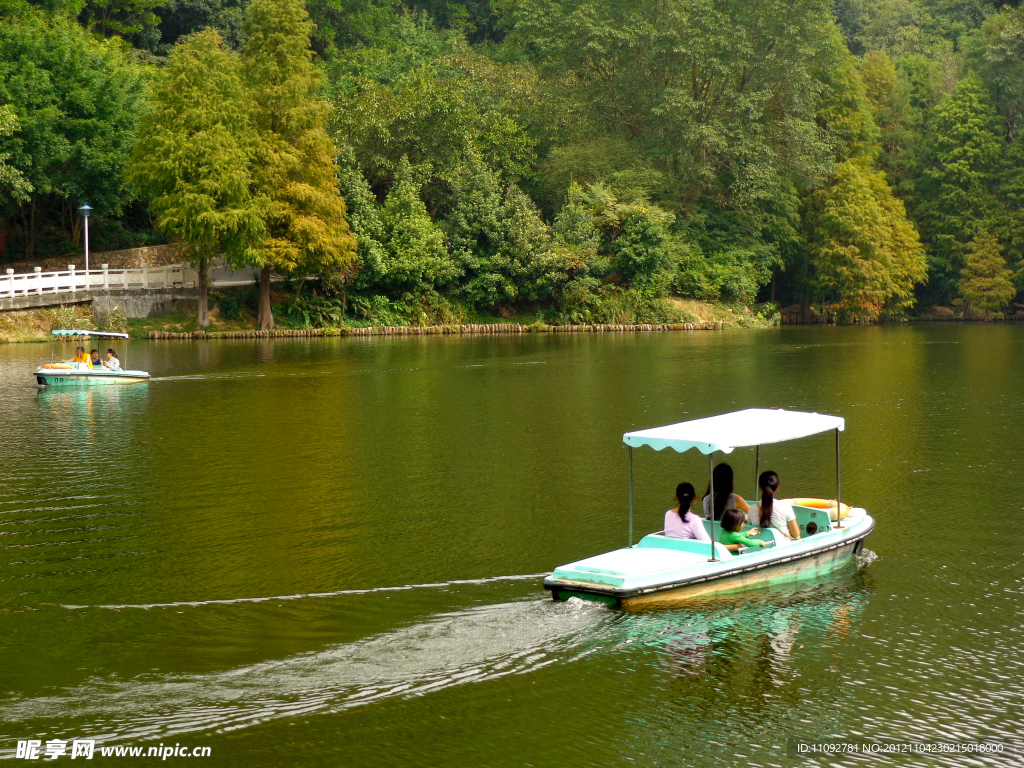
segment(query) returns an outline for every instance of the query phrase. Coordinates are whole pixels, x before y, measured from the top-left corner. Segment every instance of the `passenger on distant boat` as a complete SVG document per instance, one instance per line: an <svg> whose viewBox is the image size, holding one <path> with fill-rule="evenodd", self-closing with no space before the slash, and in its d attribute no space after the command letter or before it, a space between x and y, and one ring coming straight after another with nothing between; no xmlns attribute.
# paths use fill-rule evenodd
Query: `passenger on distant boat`
<svg viewBox="0 0 1024 768"><path fill-rule="evenodd" d="M100 355L97 349L92 349L90 353L90 358L89 363L91 367L98 368L103 367Z"/></svg>
<svg viewBox="0 0 1024 768"><path fill-rule="evenodd" d="M120 370L120 364L119 360L116 356L115 352L112 348L108 348L106 355L107 359L103 364L106 368L112 371L116 371Z"/></svg>
<svg viewBox="0 0 1024 768"><path fill-rule="evenodd" d="M82 346L77 346L74 357L71 359L61 361L65 363L88 363L90 358L88 354L87 354Z"/></svg>
<svg viewBox="0 0 1024 768"><path fill-rule="evenodd" d="M766 528L770 527L780 536L787 540L797 540L801 538L799 527L792 505L789 501L774 499L780 485L780 477L775 471L766 471L761 473L758 479L758 484L761 491L761 499L756 506L751 508L748 514L748 520L751 524Z"/></svg>
<svg viewBox="0 0 1024 768"><path fill-rule="evenodd" d="M745 513L749 511L749 506L743 498L733 492L734 485L733 478L733 470L729 464L722 462L715 466L712 475L714 490L714 520L721 520L725 509L734 508L741 510ZM705 517L709 517L711 509L710 484L703 498L703 505Z"/></svg>
<svg viewBox="0 0 1024 768"><path fill-rule="evenodd" d="M748 547L766 547L769 542L749 538L748 534L755 536L759 534L759 529L753 528L743 532L745 517L744 513L734 508L724 510L721 521L722 533L719 540L732 554L737 554L741 546Z"/></svg>
<svg viewBox="0 0 1024 768"><path fill-rule="evenodd" d="M711 539L704 527L702 520L691 511L692 502L695 497L695 490L691 483L680 483L676 490L677 506L665 512L664 532L666 536L677 538L693 539L710 543Z"/></svg>

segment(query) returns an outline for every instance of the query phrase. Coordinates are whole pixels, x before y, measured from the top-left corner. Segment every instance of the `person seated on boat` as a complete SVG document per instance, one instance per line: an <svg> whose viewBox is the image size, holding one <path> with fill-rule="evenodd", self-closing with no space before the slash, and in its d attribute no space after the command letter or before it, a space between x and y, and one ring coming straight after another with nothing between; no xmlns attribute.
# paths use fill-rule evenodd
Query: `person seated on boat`
<svg viewBox="0 0 1024 768"><path fill-rule="evenodd" d="M112 348L108 348L106 355L106 359L103 363L103 366L109 370L114 371L120 371L120 362Z"/></svg>
<svg viewBox="0 0 1024 768"><path fill-rule="evenodd" d="M800 539L800 532L795 512L789 502L774 498L780 486L780 477L775 471L766 471L761 473L758 479L758 484L761 491L761 500L748 512L748 520L751 524L766 528L771 527L778 537L789 541Z"/></svg>
<svg viewBox="0 0 1024 768"><path fill-rule="evenodd" d="M710 543L711 539L704 527L701 518L691 512L692 501L695 497L695 490L691 483L682 483L677 486L676 492L677 506L665 512L664 532L665 536L679 538L693 539Z"/></svg>
<svg viewBox="0 0 1024 768"><path fill-rule="evenodd" d="M743 498L733 492L733 470L729 464L722 462L715 466L712 473L712 477L714 489L714 520L721 520L724 510L731 508L737 508L745 513L749 511L749 506ZM703 505L705 517L710 517L711 507L711 487L710 484L703 498Z"/></svg>
<svg viewBox="0 0 1024 768"><path fill-rule="evenodd" d="M68 363L88 363L90 356L85 351L83 347L79 346L76 350L74 357L71 359L62 359L61 362Z"/></svg>
<svg viewBox="0 0 1024 768"><path fill-rule="evenodd" d="M99 352L97 349L92 349L90 353L90 358L89 363L90 367L97 368L103 367Z"/></svg>
<svg viewBox="0 0 1024 768"><path fill-rule="evenodd" d="M724 510L721 521L722 532L719 541L731 552L736 554L741 546L748 547L766 547L769 542L749 538L749 535L759 535L759 529L753 528L744 531L744 523L747 515L734 507Z"/></svg>

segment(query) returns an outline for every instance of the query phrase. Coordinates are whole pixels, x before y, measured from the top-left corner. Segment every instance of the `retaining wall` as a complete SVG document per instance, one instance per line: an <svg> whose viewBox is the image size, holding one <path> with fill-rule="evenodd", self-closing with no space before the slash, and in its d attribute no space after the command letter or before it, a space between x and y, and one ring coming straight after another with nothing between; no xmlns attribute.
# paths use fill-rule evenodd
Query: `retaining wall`
<svg viewBox="0 0 1024 768"><path fill-rule="evenodd" d="M149 318L164 317L177 314L195 314L198 309L198 290L185 288L169 289L90 291L94 318L99 322L103 322L112 310L117 307L129 318Z"/></svg>
<svg viewBox="0 0 1024 768"><path fill-rule="evenodd" d="M373 336L450 335L516 335L528 333L603 333L626 332L721 330L721 323L642 324L638 325L570 325L562 326L548 325L500 324L496 323L418 327L369 327L361 328L293 329L222 331L199 331L187 332L149 331L148 338L154 340L221 339L308 337L351 336Z"/></svg>

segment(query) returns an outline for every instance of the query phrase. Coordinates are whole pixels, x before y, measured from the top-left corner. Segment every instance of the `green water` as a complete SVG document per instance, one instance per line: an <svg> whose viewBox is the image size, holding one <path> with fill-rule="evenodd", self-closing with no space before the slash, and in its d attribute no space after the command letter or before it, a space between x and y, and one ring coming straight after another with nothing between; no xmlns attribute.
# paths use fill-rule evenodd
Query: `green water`
<svg viewBox="0 0 1024 768"><path fill-rule="evenodd" d="M30 373L49 351L33 344L0 346L2 458L0 488L0 756L12 756L18 739L98 738L104 744L210 746L204 765L231 766L759 766L827 764L785 756L790 736L934 740L1010 738L1018 733L1024 689L1020 633L1024 611L1024 444L1024 327L931 326L786 329L763 332L134 343L128 360L155 376L148 385L36 393ZM625 615L597 604L551 603L539 585L545 570L626 544L627 468L622 432L752 406L814 410L844 415L843 492L878 519L865 557L824 584L765 591L742 599L669 611ZM658 530L677 481L706 482L704 456L636 452L637 531ZM829 496L834 488L833 437L763 448L762 467L780 472L785 496ZM740 494L753 495L753 453L733 453ZM899 765L1009 764L996 761L906 757Z"/></svg>

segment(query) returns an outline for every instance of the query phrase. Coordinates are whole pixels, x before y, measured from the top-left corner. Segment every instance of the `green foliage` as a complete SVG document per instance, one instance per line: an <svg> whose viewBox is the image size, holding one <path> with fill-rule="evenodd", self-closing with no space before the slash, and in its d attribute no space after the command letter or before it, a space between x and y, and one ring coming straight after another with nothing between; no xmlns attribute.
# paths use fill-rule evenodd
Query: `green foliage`
<svg viewBox="0 0 1024 768"><path fill-rule="evenodd" d="M28 259L34 255L37 236L44 227L65 234L65 240L78 240L80 221L74 209L87 201L98 218L119 215L129 198L125 172L131 150L135 120L141 108L143 85L140 70L119 41L100 41L63 15L10 6L0 10L0 104L9 105L17 117L17 129L0 136L0 154L9 157L5 164L18 173L22 199L27 194L28 200L13 200L9 194L0 201L20 224L22 250Z"/></svg>
<svg viewBox="0 0 1024 768"><path fill-rule="evenodd" d="M423 202L419 196L419 186L414 180L408 163L404 160L398 170L396 181L380 213L381 246L379 263L364 263L363 277L396 292L412 292L450 285L460 273L459 266L446 247L443 232L430 218Z"/></svg>
<svg viewBox="0 0 1024 768"><path fill-rule="evenodd" d="M983 310L986 314L990 311L1003 309L1016 295L1017 290L1012 281L1012 272L1003 257L1001 247L997 239L987 231L980 231L970 245L965 265L961 272L961 279L959 285L960 294L975 308Z"/></svg>
<svg viewBox="0 0 1024 768"><path fill-rule="evenodd" d="M262 255L252 261L288 272L304 271L354 273L356 265L356 242L346 218L346 208L337 185L336 149L326 131L327 105L319 99L320 77L312 62L309 38L312 26L302 0L252 0L245 12L244 76L255 101L254 120L257 134L255 172L256 188L270 200L266 219L267 235L262 244Z"/></svg>
<svg viewBox="0 0 1024 768"><path fill-rule="evenodd" d="M119 306L114 306L107 315L102 325L103 330L110 332L121 333L128 333L130 327L127 315Z"/></svg>
<svg viewBox="0 0 1024 768"><path fill-rule="evenodd" d="M963 265L967 244L982 230L990 226L998 205L994 187L1003 146L998 133L998 122L985 90L975 77L960 82L945 101L935 109L925 146L919 187L922 199L917 210L923 234L931 246L931 268L937 297L947 300L954 291L957 277Z"/></svg>
<svg viewBox="0 0 1024 768"><path fill-rule="evenodd" d="M285 312L287 320L294 325L305 328L335 327L343 324L346 306L346 302L342 298L319 296L295 296L287 306Z"/></svg>
<svg viewBox="0 0 1024 768"><path fill-rule="evenodd" d="M819 298L825 303L834 305L842 315L852 320L873 320L883 313L898 313L912 305L914 284L925 280L925 261L916 230L906 218L903 204L894 198L883 174L871 169L866 159L847 161L839 167L835 184L814 193L811 204L810 220L812 265L815 272Z"/></svg>
<svg viewBox="0 0 1024 768"><path fill-rule="evenodd" d="M28 202L32 187L21 171L7 164L12 153L0 153L0 200L0 204L16 202ZM18 126L17 117L12 107L8 105L1 105L0 110L0 138L8 137L15 133Z"/></svg>
<svg viewBox="0 0 1024 768"><path fill-rule="evenodd" d="M175 48L167 65L152 84L149 110L141 119L131 172L132 181L149 199L150 210L163 231L183 242L183 253L196 264L222 254L237 266L257 261L266 232L264 221L269 200L254 193L251 169L256 140L253 118L254 106L242 77L240 58L225 47L218 33L208 29Z"/></svg>
<svg viewBox="0 0 1024 768"><path fill-rule="evenodd" d="M801 0L795 5L774 0L753 4L739 0L701 0L695 3L604 0L524 0L510 5L511 38L529 51L557 94L576 103L581 127L606 127L609 134L627 141L664 173L681 201L693 203L705 196L726 199L732 205L753 211L776 194L789 174L815 175L824 159L826 145L812 110L820 85L815 82L816 53L830 44L829 4L823 0Z"/></svg>

